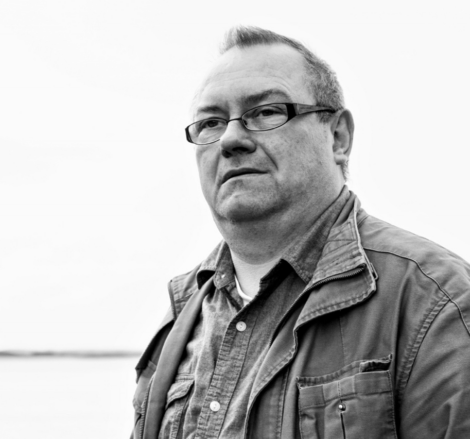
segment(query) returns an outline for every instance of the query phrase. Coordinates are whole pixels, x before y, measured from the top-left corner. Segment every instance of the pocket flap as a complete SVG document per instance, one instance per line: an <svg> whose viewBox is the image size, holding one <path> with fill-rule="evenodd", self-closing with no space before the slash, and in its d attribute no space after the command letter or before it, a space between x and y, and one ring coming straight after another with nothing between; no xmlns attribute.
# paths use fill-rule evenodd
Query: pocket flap
<svg viewBox="0 0 470 439"><path fill-rule="evenodd" d="M167 396L166 409L170 403L175 400L185 397L189 392L194 382L194 379L191 375L186 377L177 377L176 381L172 385L169 390Z"/></svg>

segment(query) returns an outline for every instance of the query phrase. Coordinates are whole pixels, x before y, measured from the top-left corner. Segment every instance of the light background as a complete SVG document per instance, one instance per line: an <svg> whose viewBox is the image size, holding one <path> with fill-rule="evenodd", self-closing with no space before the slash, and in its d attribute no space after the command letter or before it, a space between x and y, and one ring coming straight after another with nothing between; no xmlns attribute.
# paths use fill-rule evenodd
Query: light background
<svg viewBox="0 0 470 439"><path fill-rule="evenodd" d="M337 72L357 125L349 183L369 213L429 238L470 260L470 210L468 200L468 114L470 66L469 57L470 28L464 2L443 2L273 1L203 2L119 1L0 1L0 292L1 298L0 349L144 349L169 305L165 286L172 276L192 269L220 239L201 194L192 147L185 141L183 128L189 123L189 104L199 81L217 55L217 46L227 28L235 24L254 24L297 38L327 60Z"/></svg>

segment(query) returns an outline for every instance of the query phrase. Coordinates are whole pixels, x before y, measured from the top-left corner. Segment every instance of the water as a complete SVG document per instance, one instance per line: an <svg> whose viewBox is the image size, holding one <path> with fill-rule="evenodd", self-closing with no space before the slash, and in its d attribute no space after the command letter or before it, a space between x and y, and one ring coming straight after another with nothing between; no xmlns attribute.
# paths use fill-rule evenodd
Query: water
<svg viewBox="0 0 470 439"><path fill-rule="evenodd" d="M107 439L129 438L133 425L133 414L132 399L135 388L135 375L134 368L139 358L106 358L84 359L62 358L20 358L0 359L0 438L11 439L92 439L96 438Z"/></svg>

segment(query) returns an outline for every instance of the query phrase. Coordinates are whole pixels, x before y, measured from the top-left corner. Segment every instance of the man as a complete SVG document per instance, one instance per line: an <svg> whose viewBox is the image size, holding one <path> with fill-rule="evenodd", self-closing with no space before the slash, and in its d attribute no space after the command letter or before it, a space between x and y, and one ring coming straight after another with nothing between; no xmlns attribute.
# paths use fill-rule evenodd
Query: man
<svg viewBox="0 0 470 439"><path fill-rule="evenodd" d="M224 240L200 266L170 282L171 310L137 366L138 384L135 398L136 420L133 438L167 438L350 438L470 438L470 266L452 253L428 241L369 216L344 184L353 136L353 118L344 105L341 88L330 67L297 42L259 28L240 28L229 31L220 57L195 97L194 122L186 130L188 140L195 144L202 190Z"/></svg>

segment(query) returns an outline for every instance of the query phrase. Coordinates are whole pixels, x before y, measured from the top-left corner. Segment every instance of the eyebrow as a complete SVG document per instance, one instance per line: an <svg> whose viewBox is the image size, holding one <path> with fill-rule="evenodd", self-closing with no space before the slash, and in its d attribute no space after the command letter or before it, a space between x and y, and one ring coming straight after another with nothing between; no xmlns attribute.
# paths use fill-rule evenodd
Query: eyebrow
<svg viewBox="0 0 470 439"><path fill-rule="evenodd" d="M243 99L243 103L248 106L251 105L255 105L264 100L268 98L273 96L277 96L287 101L291 100L290 96L282 90L276 89L268 89L255 94L249 95Z"/></svg>
<svg viewBox="0 0 470 439"><path fill-rule="evenodd" d="M274 89L269 89L253 94L247 96L242 99L243 104L247 107L254 106L264 100L270 97L276 96L288 102L292 101L291 100L290 96L282 90L273 88ZM196 114L203 113L211 113L222 112L223 110L220 106L216 105L207 105L196 109Z"/></svg>

